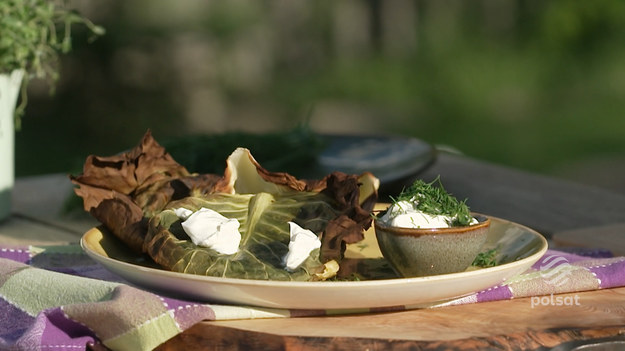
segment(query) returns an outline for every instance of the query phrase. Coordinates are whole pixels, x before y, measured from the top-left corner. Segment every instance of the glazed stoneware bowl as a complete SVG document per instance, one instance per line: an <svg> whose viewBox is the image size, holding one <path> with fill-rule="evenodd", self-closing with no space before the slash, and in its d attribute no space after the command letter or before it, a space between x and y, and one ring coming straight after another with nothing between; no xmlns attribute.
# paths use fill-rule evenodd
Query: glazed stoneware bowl
<svg viewBox="0 0 625 351"><path fill-rule="evenodd" d="M375 220L375 231L379 247L384 257L399 275L406 278L411 277L419 277L460 272L465 271L480 252L486 240L490 226L490 219L483 215L474 213L473 216L478 220L477 224L459 227L415 229L389 226L379 220Z"/></svg>

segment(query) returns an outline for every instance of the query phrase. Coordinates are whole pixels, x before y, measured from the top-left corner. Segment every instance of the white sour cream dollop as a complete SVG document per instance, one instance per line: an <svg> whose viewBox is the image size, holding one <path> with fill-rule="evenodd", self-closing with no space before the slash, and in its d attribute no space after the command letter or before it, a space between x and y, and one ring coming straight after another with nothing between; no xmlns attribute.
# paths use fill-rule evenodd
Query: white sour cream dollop
<svg viewBox="0 0 625 351"><path fill-rule="evenodd" d="M186 233L196 245L213 249L222 254L233 254L238 252L241 236L239 230L240 222L236 219L230 219L213 210L206 208L202 208L195 212L183 208L173 209L177 216L184 220L181 224Z"/></svg>
<svg viewBox="0 0 625 351"><path fill-rule="evenodd" d="M293 222L289 222L290 234L289 251L283 259L287 270L293 271L299 267L309 256L314 249L320 248L321 242L315 233L309 230L301 228L300 226Z"/></svg>
<svg viewBox="0 0 625 351"><path fill-rule="evenodd" d="M439 215L431 215L423 212L417 209L418 202L402 200L392 204L386 212L381 218L381 221L387 225L395 227L408 228L420 228L424 229L433 228L450 228L455 218L449 216ZM474 217L469 225L477 224L478 222Z"/></svg>

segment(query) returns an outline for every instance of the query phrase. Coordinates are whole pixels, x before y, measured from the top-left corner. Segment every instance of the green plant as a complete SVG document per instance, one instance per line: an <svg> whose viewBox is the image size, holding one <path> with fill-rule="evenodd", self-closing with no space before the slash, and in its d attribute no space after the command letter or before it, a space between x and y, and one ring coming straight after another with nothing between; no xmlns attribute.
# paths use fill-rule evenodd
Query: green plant
<svg viewBox="0 0 625 351"><path fill-rule="evenodd" d="M15 112L15 123L16 129L20 129L20 119L24 112L27 101L26 91L29 81L34 78L47 80L52 88L59 76L58 59L59 53L68 53L72 48L71 36L72 25L77 24L86 25L93 37L104 34L104 29L94 24L74 10L66 9L66 1L52 0L1 0L0 5L0 67L0 73L9 73L15 70L24 70L24 75L21 94L21 101Z"/></svg>

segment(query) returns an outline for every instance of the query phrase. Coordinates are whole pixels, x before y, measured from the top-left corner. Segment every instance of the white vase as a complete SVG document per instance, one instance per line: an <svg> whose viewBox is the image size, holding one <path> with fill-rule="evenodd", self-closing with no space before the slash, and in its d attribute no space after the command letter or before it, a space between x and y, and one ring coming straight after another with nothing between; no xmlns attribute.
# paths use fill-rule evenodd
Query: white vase
<svg viewBox="0 0 625 351"><path fill-rule="evenodd" d="M14 116L15 108L21 85L23 75L23 71L16 70L9 74L0 74L0 220L4 220L10 215L11 209L11 195L14 183L15 172L14 169L14 138L15 134L14 127Z"/></svg>

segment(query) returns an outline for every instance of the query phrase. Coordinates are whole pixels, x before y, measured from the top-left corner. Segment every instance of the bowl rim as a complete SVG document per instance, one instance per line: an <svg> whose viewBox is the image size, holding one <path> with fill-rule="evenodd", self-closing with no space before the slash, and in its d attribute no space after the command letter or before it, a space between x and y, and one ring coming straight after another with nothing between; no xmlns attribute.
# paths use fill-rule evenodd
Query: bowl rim
<svg viewBox="0 0 625 351"><path fill-rule="evenodd" d="M389 226L374 218L374 225L377 234L378 229L394 235L405 236L418 236L427 235L450 234L462 234L489 227L491 223L490 217L481 213L471 212L472 216L478 219L478 223L473 225L442 228L406 228Z"/></svg>

